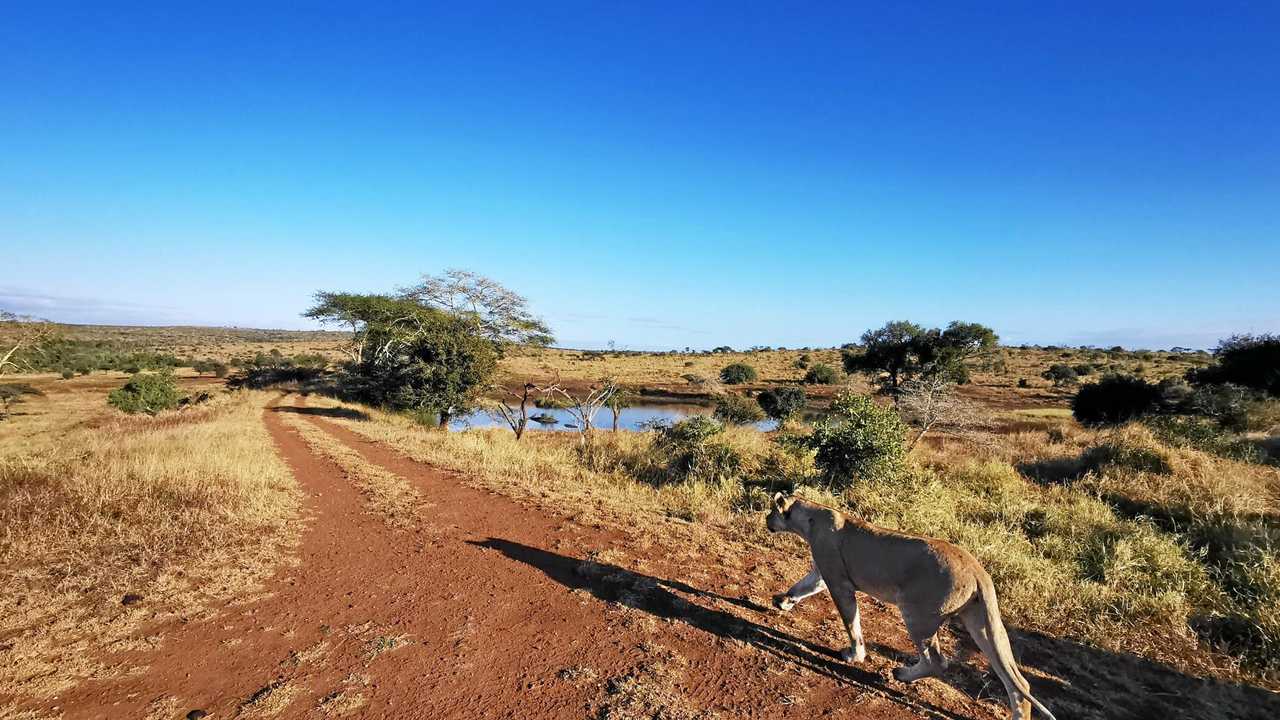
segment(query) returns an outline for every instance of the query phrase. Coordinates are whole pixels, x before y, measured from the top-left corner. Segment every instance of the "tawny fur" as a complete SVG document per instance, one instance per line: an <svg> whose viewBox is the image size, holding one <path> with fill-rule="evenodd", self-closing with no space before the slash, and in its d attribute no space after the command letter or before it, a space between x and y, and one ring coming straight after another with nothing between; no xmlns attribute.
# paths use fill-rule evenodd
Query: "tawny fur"
<svg viewBox="0 0 1280 720"><path fill-rule="evenodd" d="M771 532L792 532L807 541L813 558L813 570L786 592L774 597L774 605L785 612L805 598L828 589L844 621L851 645L841 656L847 661L860 662L866 657L855 593L859 591L900 608L908 633L920 654L917 663L895 669L896 678L910 682L941 673L948 666L937 640L937 631L946 620L957 615L982 651L1007 691L1013 720L1029 720L1033 705L1052 720L1054 715L1030 694L1030 687L1015 663L990 576L972 554L946 541L915 536L862 522L815 503L779 494L765 524Z"/></svg>

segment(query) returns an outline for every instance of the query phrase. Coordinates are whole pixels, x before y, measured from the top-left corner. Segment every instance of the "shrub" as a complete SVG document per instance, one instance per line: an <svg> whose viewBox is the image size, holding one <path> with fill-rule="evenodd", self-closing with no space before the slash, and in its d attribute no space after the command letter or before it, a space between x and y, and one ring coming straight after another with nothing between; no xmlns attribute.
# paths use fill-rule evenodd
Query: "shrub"
<svg viewBox="0 0 1280 720"><path fill-rule="evenodd" d="M212 366L212 371L217 378L225 378L227 375L229 370L227 364L220 362L215 362Z"/></svg>
<svg viewBox="0 0 1280 720"><path fill-rule="evenodd" d="M839 372L834 368L829 365L819 363L809 368L804 377L805 384L819 384L828 385L837 383L840 378Z"/></svg>
<svg viewBox="0 0 1280 720"><path fill-rule="evenodd" d="M1071 366L1077 376L1086 376L1093 373L1095 369L1094 365L1087 363L1082 363Z"/></svg>
<svg viewBox="0 0 1280 720"><path fill-rule="evenodd" d="M1160 394L1157 386L1135 377L1108 373L1098 382L1084 385L1080 388L1072 402L1073 415L1081 424L1093 426L1123 423L1157 411Z"/></svg>
<svg viewBox="0 0 1280 720"><path fill-rule="evenodd" d="M1231 383L1261 391L1273 396L1280 396L1280 336L1266 334L1257 336L1239 335L1222 340L1214 351L1217 361L1214 366L1191 371L1190 378L1194 384L1214 384Z"/></svg>
<svg viewBox="0 0 1280 720"><path fill-rule="evenodd" d="M696 415L659 430L659 438L655 447L661 456L666 458L666 480L671 481L692 481L718 483L737 477L745 459L731 445L717 441L724 431L724 427L714 419L704 416Z"/></svg>
<svg viewBox="0 0 1280 720"><path fill-rule="evenodd" d="M1017 382L1017 388L1029 388L1029 383L1026 378L1019 378Z"/></svg>
<svg viewBox="0 0 1280 720"><path fill-rule="evenodd" d="M714 415L717 419L730 424L746 425L758 422L764 419L765 414L757 403L743 396L734 394L725 394L717 397Z"/></svg>
<svg viewBox="0 0 1280 720"><path fill-rule="evenodd" d="M751 366L745 363L734 363L723 368L720 374L721 380L726 384L732 385L753 382L757 379L758 375L757 371Z"/></svg>
<svg viewBox="0 0 1280 720"><path fill-rule="evenodd" d="M904 435L907 429L894 409L879 405L869 397L852 393L844 393L836 398L824 418L817 423L807 442L816 451L815 462L833 487L846 487L856 480L887 480L899 475L905 459Z"/></svg>
<svg viewBox="0 0 1280 720"><path fill-rule="evenodd" d="M807 398L803 389L791 386L783 386L762 391L756 398L757 403L767 416L781 423L786 422L804 408Z"/></svg>
<svg viewBox="0 0 1280 720"><path fill-rule="evenodd" d="M1061 387L1073 385L1078 381L1078 374L1072 366L1061 363L1057 363L1052 365L1042 373L1041 377L1051 381L1055 387Z"/></svg>
<svg viewBox="0 0 1280 720"><path fill-rule="evenodd" d="M108 403L120 410L130 414L142 412L153 416L160 411L176 408L181 398L180 393L172 376L167 373L141 373L135 375L126 385L111 392L108 397Z"/></svg>
<svg viewBox="0 0 1280 720"><path fill-rule="evenodd" d="M71 369L63 369L60 373L61 378L64 380L68 380L74 378L75 372Z"/></svg>
<svg viewBox="0 0 1280 720"><path fill-rule="evenodd" d="M1249 423L1248 416L1250 404L1255 400L1254 393L1245 387L1228 383L1219 385L1208 385L1195 388L1186 399L1184 405L1190 412L1213 419L1222 427L1237 431L1245 431Z"/></svg>

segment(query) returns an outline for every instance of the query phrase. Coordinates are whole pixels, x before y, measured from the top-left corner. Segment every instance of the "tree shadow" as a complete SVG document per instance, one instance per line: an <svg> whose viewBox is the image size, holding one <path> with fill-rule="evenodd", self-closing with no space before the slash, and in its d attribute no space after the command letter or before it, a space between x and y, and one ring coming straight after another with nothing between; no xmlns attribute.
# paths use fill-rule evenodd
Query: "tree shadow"
<svg viewBox="0 0 1280 720"><path fill-rule="evenodd" d="M370 420L370 415L362 411L348 408L338 407L330 408L314 407L277 406L270 409L276 412L284 412L303 415L337 418L365 421Z"/></svg>
<svg viewBox="0 0 1280 720"><path fill-rule="evenodd" d="M900 704L936 717L960 720L964 717L889 687L880 675L846 664L830 649L802 640L784 632L749 621L732 614L690 602L676 593L685 593L694 597L723 601L751 611L765 613L771 610L748 600L729 597L694 587L682 582L649 576L612 565L577 559L504 539L490 538L485 541L466 541L471 545L495 550L512 559L536 568L565 587L588 592L600 600L617 603L665 619L680 621L700 630L725 638L747 643L782 660L799 666L840 683L849 684L881 694ZM899 654L890 648L869 644L869 649L891 657Z"/></svg>

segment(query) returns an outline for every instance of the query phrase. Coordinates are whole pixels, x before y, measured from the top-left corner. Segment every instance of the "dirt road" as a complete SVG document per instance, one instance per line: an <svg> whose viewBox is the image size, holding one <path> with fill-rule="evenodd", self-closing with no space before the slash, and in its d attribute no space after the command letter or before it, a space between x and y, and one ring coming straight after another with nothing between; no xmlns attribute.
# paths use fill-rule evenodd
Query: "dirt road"
<svg viewBox="0 0 1280 720"><path fill-rule="evenodd" d="M69 718L181 718L198 709L213 717L527 718L728 717L991 718L1000 713L999 695L973 670L963 691L933 680L908 687L886 679L896 649L873 645L875 656L863 669L838 663L826 646L784 631L780 616L728 588L740 588L744 578L725 577L722 587L705 588L629 570L634 553L620 534L575 523L466 486L447 473L421 465L327 420L316 410L287 406L267 409L263 419L305 493L308 518L298 566L282 569L263 600L227 605L210 618L151 629L163 638L153 650L112 657L117 666L146 668L114 679L88 681L42 708ZM411 482L426 501L409 529L395 529L362 509L359 494L340 466L313 451L283 418L293 412L359 452L364 459ZM869 638L902 637L896 617L873 606L864 620ZM800 623L823 624L833 611L825 598L797 611ZM586 560L608 556L614 564Z"/></svg>

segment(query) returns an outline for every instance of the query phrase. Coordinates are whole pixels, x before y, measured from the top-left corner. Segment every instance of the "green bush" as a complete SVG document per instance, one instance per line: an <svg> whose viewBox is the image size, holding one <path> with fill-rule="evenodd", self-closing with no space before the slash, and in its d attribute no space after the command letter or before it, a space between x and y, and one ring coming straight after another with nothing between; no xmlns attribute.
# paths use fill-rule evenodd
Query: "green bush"
<svg viewBox="0 0 1280 720"><path fill-rule="evenodd" d="M108 403L126 413L133 414L141 412L152 415L164 410L172 409L178 406L181 396L173 377L167 373L141 373L135 375L127 384L109 394Z"/></svg>
<svg viewBox="0 0 1280 720"><path fill-rule="evenodd" d="M815 462L831 486L837 488L846 487L858 480L885 480L894 478L901 472L905 458L904 436L907 428L894 409L880 405L867 396L847 392L837 396L826 414L816 425L807 442L816 451Z"/></svg>
<svg viewBox="0 0 1280 720"><path fill-rule="evenodd" d="M829 365L820 363L813 366L808 369L804 377L805 384L817 384L828 385L837 383L840 379L840 375L838 371Z"/></svg>
<svg viewBox="0 0 1280 720"><path fill-rule="evenodd" d="M764 420L765 414L756 402L743 396L734 394L725 394L716 398L714 417L726 423L737 425L747 425Z"/></svg>
<svg viewBox="0 0 1280 720"><path fill-rule="evenodd" d="M661 429L656 447L661 456L666 458L666 480L671 481L692 481L718 483L735 478L741 471L745 459L729 444L719 441L719 437L724 431L724 427L714 419L705 416L695 415L666 428Z"/></svg>
<svg viewBox="0 0 1280 720"><path fill-rule="evenodd" d="M793 386L783 386L762 391L756 398L758 404L767 416L781 423L785 422L802 410L807 400L804 390Z"/></svg>
<svg viewBox="0 0 1280 720"><path fill-rule="evenodd" d="M61 378L64 380L68 380L74 377L75 373L73 370L68 368L69 369L63 369L60 373Z"/></svg>
<svg viewBox="0 0 1280 720"><path fill-rule="evenodd" d="M1160 392L1157 386L1135 377L1116 374L1107 374L1098 382L1084 385L1080 388L1072 402L1072 409L1075 419L1085 425L1094 426L1120 424L1156 412L1159 406Z"/></svg>
<svg viewBox="0 0 1280 720"><path fill-rule="evenodd" d="M733 363L722 369L720 375L721 380L726 384L732 385L753 382L757 379L758 373L752 366L745 363Z"/></svg>
<svg viewBox="0 0 1280 720"><path fill-rule="evenodd" d="M1072 366L1061 363L1057 363L1052 365L1042 373L1041 377L1051 381L1055 387L1061 387L1073 385L1078 381L1078 373Z"/></svg>

